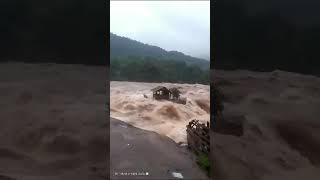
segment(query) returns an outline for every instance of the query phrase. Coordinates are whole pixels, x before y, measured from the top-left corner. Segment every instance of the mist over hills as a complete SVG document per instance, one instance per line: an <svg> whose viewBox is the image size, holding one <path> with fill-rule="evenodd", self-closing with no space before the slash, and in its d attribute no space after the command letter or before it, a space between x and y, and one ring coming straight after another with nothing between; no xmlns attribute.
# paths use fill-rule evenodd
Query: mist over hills
<svg viewBox="0 0 320 180"><path fill-rule="evenodd" d="M210 67L210 62L206 60L189 56L177 51L167 51L159 47L142 43L141 42L124 37L119 36L113 33L110 33L110 53L111 59L117 57L127 57L131 56L142 57L148 57L167 60L180 61L184 62L188 65L193 65L198 66L202 69L209 69Z"/></svg>

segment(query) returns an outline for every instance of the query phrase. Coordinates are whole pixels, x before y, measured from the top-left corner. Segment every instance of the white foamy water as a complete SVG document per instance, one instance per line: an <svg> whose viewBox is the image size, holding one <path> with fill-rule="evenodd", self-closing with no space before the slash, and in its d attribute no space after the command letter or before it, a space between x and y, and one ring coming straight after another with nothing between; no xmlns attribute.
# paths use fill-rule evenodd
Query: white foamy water
<svg viewBox="0 0 320 180"><path fill-rule="evenodd" d="M147 130L156 132L160 134L168 136L176 142L186 142L186 125L193 119L197 119L203 122L209 121L210 115L209 109L210 105L210 90L208 85L192 84L182 84L160 83L149 83L127 82L122 82L112 81L110 84L110 110L111 117L124 121L136 127ZM182 93L181 96L187 98L187 102L185 105L163 100L159 101L153 99L151 89L160 85L168 88L173 87L178 87ZM145 94L147 98L144 97Z"/></svg>

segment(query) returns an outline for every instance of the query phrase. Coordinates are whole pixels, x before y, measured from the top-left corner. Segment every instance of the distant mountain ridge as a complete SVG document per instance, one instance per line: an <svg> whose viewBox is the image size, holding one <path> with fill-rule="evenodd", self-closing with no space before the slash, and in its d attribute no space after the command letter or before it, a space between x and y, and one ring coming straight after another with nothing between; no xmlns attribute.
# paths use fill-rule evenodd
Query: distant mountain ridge
<svg viewBox="0 0 320 180"><path fill-rule="evenodd" d="M112 33L110 33L110 54L111 58L114 57L134 56L143 57L150 56L148 57L153 57L161 59L166 59L186 62L187 65L194 65L198 66L202 69L209 69L210 67L210 62L206 60L189 56L177 51L167 51L159 47L147 44L142 43L138 41L130 39L131 38L122 37Z"/></svg>

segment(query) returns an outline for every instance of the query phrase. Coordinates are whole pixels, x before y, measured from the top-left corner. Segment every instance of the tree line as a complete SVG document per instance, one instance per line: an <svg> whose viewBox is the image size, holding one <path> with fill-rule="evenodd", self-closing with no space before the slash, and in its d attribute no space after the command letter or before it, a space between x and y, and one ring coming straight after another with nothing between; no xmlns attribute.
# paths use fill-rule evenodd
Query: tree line
<svg viewBox="0 0 320 180"><path fill-rule="evenodd" d="M209 70L203 70L197 66L192 66L187 65L184 61L178 61L172 60L162 59L151 57L143 57L129 56L127 57L112 57L110 63L110 76L111 80L118 81L125 81L148 82L160 82L183 83L194 83L209 84Z"/></svg>

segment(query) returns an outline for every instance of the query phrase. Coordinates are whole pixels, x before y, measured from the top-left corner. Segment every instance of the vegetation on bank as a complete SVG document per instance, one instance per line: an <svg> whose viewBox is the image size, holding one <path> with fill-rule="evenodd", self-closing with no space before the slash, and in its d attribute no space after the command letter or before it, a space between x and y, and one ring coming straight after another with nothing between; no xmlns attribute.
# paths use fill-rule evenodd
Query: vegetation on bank
<svg viewBox="0 0 320 180"><path fill-rule="evenodd" d="M201 153L203 154L199 154L197 157L197 163L200 167L202 169L205 171L206 171L207 174L210 178L211 173L210 175L210 162L208 154Z"/></svg>
<svg viewBox="0 0 320 180"><path fill-rule="evenodd" d="M184 83L194 83L209 84L209 70L203 70L197 66L193 65L194 66L188 65L183 61L169 60L151 57L142 57L128 56L130 57L125 57L111 58L110 65L110 76L111 80L121 81L154 82L161 82Z"/></svg>

